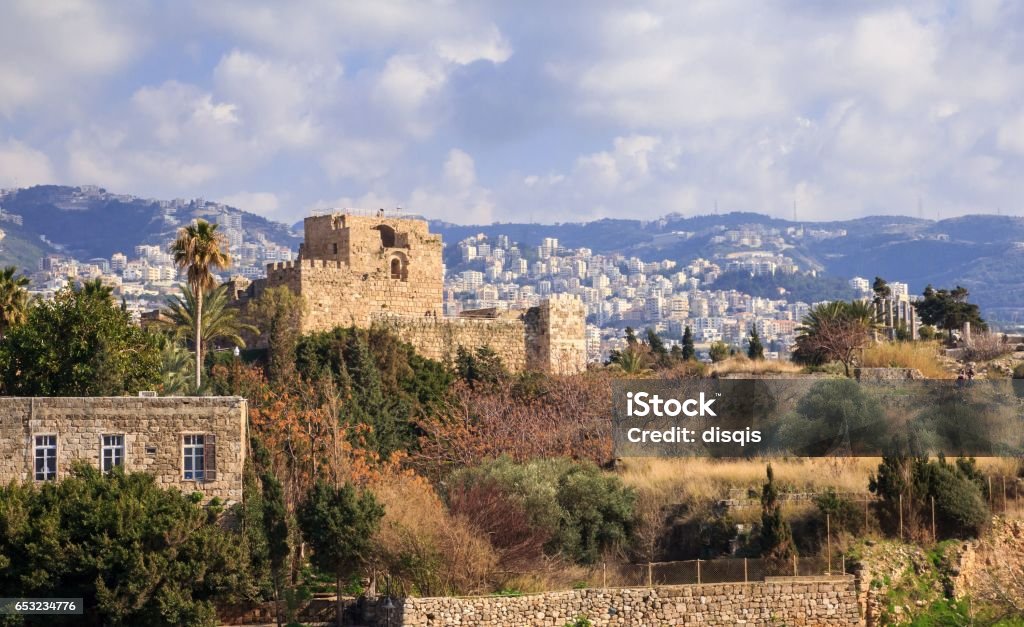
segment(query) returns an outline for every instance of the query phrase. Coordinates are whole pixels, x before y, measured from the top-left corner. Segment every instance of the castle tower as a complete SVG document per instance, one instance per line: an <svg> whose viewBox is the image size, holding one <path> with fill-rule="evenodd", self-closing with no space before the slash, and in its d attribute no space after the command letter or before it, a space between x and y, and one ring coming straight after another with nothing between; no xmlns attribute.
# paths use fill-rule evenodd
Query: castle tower
<svg viewBox="0 0 1024 627"><path fill-rule="evenodd" d="M556 374L574 374L585 370L587 361L586 336L586 311L584 305L577 297L567 294L555 294L538 306L529 310L525 316L526 358L527 369Z"/></svg>
<svg viewBox="0 0 1024 627"><path fill-rule="evenodd" d="M451 363L460 347L471 350L486 346L495 351L512 372L526 369L557 374L572 374L586 369L585 307L572 295L556 295L524 313L487 310L464 312L454 319L443 316L443 276L441 237L430 233L425 220L336 213L331 215L307 217L304 222L305 238L296 261L268 264L266 279L255 281L246 294L255 299L264 288L283 286L302 297L305 306L300 331L306 333L350 326L366 328L379 323L413 346L423 356Z"/></svg>
<svg viewBox="0 0 1024 627"><path fill-rule="evenodd" d="M406 316L440 316L442 301L442 249L440 237L429 232L427 222L418 219L360 216L344 213L307 217L304 222L305 240L300 248L298 261L268 265L267 287L284 285L305 299L306 307L302 322L302 332L326 330L339 326L368 327L376 316L390 314Z"/></svg>

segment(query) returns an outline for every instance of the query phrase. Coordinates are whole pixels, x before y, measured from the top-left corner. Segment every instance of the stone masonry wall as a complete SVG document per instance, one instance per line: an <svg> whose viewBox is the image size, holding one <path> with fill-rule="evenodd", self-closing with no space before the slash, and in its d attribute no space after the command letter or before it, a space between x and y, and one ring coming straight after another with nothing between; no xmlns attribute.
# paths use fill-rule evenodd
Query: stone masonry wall
<svg viewBox="0 0 1024 627"><path fill-rule="evenodd" d="M581 301L574 296L566 294L556 294L546 300L538 307L530 309L525 316L527 352L527 365L528 369L559 374L572 374L586 370L587 354L585 332L586 310Z"/></svg>
<svg viewBox="0 0 1024 627"><path fill-rule="evenodd" d="M572 374L586 369L585 308L575 296L556 295L522 317L513 314L497 318L442 318L443 292L442 246L440 237L430 233L424 220L340 214L307 217L304 222L305 238L297 261L268 264L266 281L254 281L250 295L256 297L263 288L283 286L302 297L306 304L301 323L302 333L330 330L338 326L366 327L384 320L405 341L413 345L424 356L450 362L460 346L472 349L488 344L512 371L528 369L557 374Z"/></svg>
<svg viewBox="0 0 1024 627"><path fill-rule="evenodd" d="M374 318L374 323L387 328L402 340L411 344L420 355L446 363L453 363L459 346L472 350L482 346L488 346L500 356L505 367L514 372L522 371L527 364L523 321L513 318L438 318L423 316L405 317L382 315Z"/></svg>
<svg viewBox="0 0 1024 627"><path fill-rule="evenodd" d="M573 590L517 597L433 598L407 598L398 603L390 625L421 627L472 625L476 627L503 627L507 626L560 627L580 616L588 618L595 627L618 625L640 627L683 626L787 625L792 626L859 626L860 620L856 591L853 577L801 578L771 580L764 582L692 585L651 588Z"/></svg>
<svg viewBox="0 0 1024 627"><path fill-rule="evenodd" d="M99 467L102 435L124 434L125 438L125 470L151 472L161 486L179 488L186 492L199 491L209 498L216 497L229 502L242 501L242 476L245 454L247 410L246 401L239 397L103 397L87 398L65 397L0 398L0 483L34 480L34 435L57 435L57 479L66 477L74 460L82 460ZM183 481L182 438L186 434L216 434L216 479L204 482Z"/></svg>
<svg viewBox="0 0 1024 627"><path fill-rule="evenodd" d="M306 303L301 325L302 333L329 330L337 326L368 327L375 316L382 314L423 317L425 313L440 314L442 299L440 272L434 281L404 281L390 278L384 271L360 274L352 272L343 262L318 260L302 260L293 262L281 262L267 266L267 287L286 286L293 292L303 297Z"/></svg>

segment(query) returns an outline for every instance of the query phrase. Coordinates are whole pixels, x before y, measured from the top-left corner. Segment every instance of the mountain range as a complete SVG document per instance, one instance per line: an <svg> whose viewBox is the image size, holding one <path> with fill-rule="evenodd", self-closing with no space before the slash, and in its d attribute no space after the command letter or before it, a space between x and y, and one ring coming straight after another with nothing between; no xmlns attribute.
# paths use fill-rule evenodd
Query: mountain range
<svg viewBox="0 0 1024 627"><path fill-rule="evenodd" d="M673 259L683 263L698 257L710 258L752 248L726 241L720 236L727 231L747 228L779 230L785 243L773 250L794 259L801 267L839 278L879 276L908 283L912 291L919 293L928 284L944 287L963 285L989 318L1013 322L1024 318L1024 217L973 215L934 221L903 216L876 216L832 222L790 221L753 213L736 212L720 215L685 216L672 213L658 220L606 219L584 223L459 225L431 220L431 228L449 245L474 234L504 235L527 246L537 245L546 237L558 238L560 245L571 248L588 247L596 253L620 253L649 261ZM4 214L20 215L22 225L0 220L5 236L0 242L0 263L32 268L43 254L64 253L82 260L124 252L130 255L137 244L167 244L179 225L221 212L240 213L246 240L258 237L296 249L301 239L301 225L284 225L234 207L196 201L177 201L169 211L168 202L104 193L83 194L80 187L41 186L5 192L0 201ZM448 245L446 256L450 267L457 265L457 250ZM806 233L794 237L792 229L803 229Z"/></svg>
<svg viewBox="0 0 1024 627"><path fill-rule="evenodd" d="M860 276L871 280L876 276L908 283L912 292L919 293L929 284L944 287L961 285L969 289L973 300L979 303L990 318L1011 322L1024 315L1024 218L992 215L972 215L935 221L903 216L876 216L833 222L805 222L785 220L754 213L735 212L730 214L693 216L670 215L655 221L607 219L582 224L572 223L549 225L523 224L502 224L467 226L433 223L432 228L450 242L479 233L490 235L504 234L517 241L537 245L543 237L557 237L564 247L590 247L596 252L619 252L646 260L708 258L744 249L715 239L725 231L755 224L784 232L791 227L820 231L845 232L843 237L786 237L788 247L780 251L807 269L814 269L831 276L845 278Z"/></svg>

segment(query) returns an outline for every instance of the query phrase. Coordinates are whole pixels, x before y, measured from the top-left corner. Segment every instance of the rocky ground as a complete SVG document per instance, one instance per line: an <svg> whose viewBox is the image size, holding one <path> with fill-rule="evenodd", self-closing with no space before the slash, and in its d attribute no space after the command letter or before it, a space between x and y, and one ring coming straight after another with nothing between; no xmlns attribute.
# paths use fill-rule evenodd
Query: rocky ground
<svg viewBox="0 0 1024 627"><path fill-rule="evenodd" d="M1024 521L995 517L991 532L980 541L971 544L962 561L960 570L954 578L954 593L960 597L969 597L979 603L1002 608L1010 615L1024 618Z"/></svg>
<svg viewBox="0 0 1024 627"><path fill-rule="evenodd" d="M869 626L912 624L964 624L959 621L993 624L1000 620L1024 621L1024 522L996 517L989 533L979 541L947 541L928 548L892 541L867 541L860 549L859 561L862 608Z"/></svg>

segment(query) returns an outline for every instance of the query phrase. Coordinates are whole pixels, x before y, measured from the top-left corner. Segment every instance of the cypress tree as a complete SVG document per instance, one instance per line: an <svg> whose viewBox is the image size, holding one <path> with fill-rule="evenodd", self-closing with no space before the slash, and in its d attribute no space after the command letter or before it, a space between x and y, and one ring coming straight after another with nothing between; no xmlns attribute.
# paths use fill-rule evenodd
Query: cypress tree
<svg viewBox="0 0 1024 627"><path fill-rule="evenodd" d="M682 356L684 360L688 361L696 358L696 354L694 346L693 336L691 328L687 325L684 330L683 339Z"/></svg>
<svg viewBox="0 0 1024 627"><path fill-rule="evenodd" d="M752 360L764 360L764 348L756 328L752 326L750 332L748 343L748 357Z"/></svg>
<svg viewBox="0 0 1024 627"><path fill-rule="evenodd" d="M778 499L778 491L774 481L774 475L772 467L768 463L767 470L767 482L763 487L761 499L762 509L760 538L762 550L762 555L766 561L766 572L773 574L793 574L792 561L797 554L789 524L783 519Z"/></svg>

